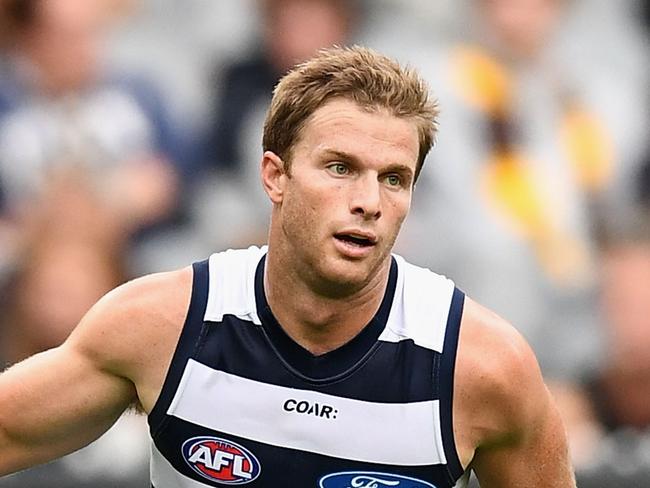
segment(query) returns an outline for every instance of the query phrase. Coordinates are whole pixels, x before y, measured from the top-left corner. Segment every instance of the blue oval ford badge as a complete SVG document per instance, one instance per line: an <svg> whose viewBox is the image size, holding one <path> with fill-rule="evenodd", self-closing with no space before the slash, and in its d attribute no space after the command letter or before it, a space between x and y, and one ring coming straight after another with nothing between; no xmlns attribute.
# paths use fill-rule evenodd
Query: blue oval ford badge
<svg viewBox="0 0 650 488"><path fill-rule="evenodd" d="M319 488L383 488L387 487L410 488L436 488L435 486L427 482L410 477L392 474L375 472L340 472L326 475L319 480Z"/></svg>
<svg viewBox="0 0 650 488"><path fill-rule="evenodd" d="M214 437L203 436L191 438L183 443L182 450L183 456L188 465L197 473L206 479L229 485L236 485L249 483L259 476L261 469L260 463L252 453L242 446L231 441Z"/></svg>

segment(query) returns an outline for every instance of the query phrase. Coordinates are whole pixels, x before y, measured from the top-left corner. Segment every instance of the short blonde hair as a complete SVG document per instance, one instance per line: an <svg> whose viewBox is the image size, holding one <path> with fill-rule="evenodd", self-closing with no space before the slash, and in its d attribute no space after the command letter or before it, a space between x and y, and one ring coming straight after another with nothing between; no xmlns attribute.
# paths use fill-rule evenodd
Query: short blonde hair
<svg viewBox="0 0 650 488"><path fill-rule="evenodd" d="M426 156L433 144L437 127L438 106L436 101L430 99L428 86L415 71L401 66L395 61L368 48L354 46L345 48L337 47L322 50L313 58L297 66L282 78L274 89L273 98L264 123L263 149L274 152L290 165L292 150L310 116L328 101L334 98L346 98L369 110L384 109L396 117L411 119L416 123L419 139L419 151L415 179L419 174Z"/></svg>

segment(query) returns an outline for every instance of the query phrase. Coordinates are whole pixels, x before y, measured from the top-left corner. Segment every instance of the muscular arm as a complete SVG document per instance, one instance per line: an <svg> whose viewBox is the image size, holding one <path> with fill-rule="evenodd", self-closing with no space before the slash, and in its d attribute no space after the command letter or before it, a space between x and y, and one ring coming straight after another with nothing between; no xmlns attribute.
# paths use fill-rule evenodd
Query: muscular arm
<svg viewBox="0 0 650 488"><path fill-rule="evenodd" d="M0 376L0 476L11 472L58 457L84 446L99 436L115 422L122 412L135 399L134 386L129 381L97 367L86 355L71 344L67 343L59 347L37 355L15 366Z"/></svg>
<svg viewBox="0 0 650 488"><path fill-rule="evenodd" d="M63 345L32 357L16 365L0 375L0 476L59 457L82 447L97 438L111 426L128 406L137 401L152 406L159 391L177 339L188 302L191 285L191 270L156 275L132 282L113 291L94 306Z"/></svg>
<svg viewBox="0 0 650 488"><path fill-rule="evenodd" d="M474 452L471 464L483 488L502 488L520 486L535 488L571 488L576 486L569 459L565 431L557 410L544 383L534 354L524 340L511 326L474 302L467 301L457 364L456 389L454 400L454 411L458 416L455 428L458 439L466 445L473 445Z"/></svg>

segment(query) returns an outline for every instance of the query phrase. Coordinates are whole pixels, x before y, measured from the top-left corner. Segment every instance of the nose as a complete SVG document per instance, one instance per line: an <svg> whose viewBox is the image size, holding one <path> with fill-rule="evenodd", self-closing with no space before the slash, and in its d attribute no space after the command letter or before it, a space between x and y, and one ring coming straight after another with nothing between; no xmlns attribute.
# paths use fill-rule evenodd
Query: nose
<svg viewBox="0 0 650 488"><path fill-rule="evenodd" d="M378 220L381 216L381 204L380 183L375 176L368 175L357 180L357 184L351 188L350 205L350 209L353 214L361 216L366 220Z"/></svg>

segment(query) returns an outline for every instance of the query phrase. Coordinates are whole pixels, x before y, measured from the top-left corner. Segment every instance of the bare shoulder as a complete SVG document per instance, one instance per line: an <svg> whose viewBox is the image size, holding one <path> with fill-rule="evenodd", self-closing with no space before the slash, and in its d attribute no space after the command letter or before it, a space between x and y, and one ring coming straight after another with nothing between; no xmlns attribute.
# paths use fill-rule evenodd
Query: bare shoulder
<svg viewBox="0 0 650 488"><path fill-rule="evenodd" d="M103 322L106 318L116 327L123 328L122 332L142 330L136 325L150 323L156 320L166 321L183 314L189 302L192 283L192 271L190 266L179 270L148 275L128 282L107 293L90 311L82 323L90 321L96 321ZM117 319L128 319L129 324L121 323Z"/></svg>
<svg viewBox="0 0 650 488"><path fill-rule="evenodd" d="M136 386L141 402L146 403L149 395L157 396L156 390L163 380L183 326L191 298L193 273L191 266L180 270L149 275L127 282L108 293L91 308L67 341L69 347L75 347L87 356L98 366L114 374L131 380Z"/></svg>
<svg viewBox="0 0 650 488"><path fill-rule="evenodd" d="M461 437L465 438L467 444L475 446L505 442L523 436L540 415L540 409L545 408L548 396L535 355L521 334L511 325L493 312L470 299L466 299L463 315L456 368L454 404L456 413L463 422Z"/></svg>
<svg viewBox="0 0 650 488"><path fill-rule="evenodd" d="M570 463L565 430L558 412L545 385L534 354L524 339L512 326L492 312L468 299L465 304L461 328L456 368L453 414L456 445L463 465L472 467L482 487L493 488L524 486L539 488L561 487L576 488Z"/></svg>

